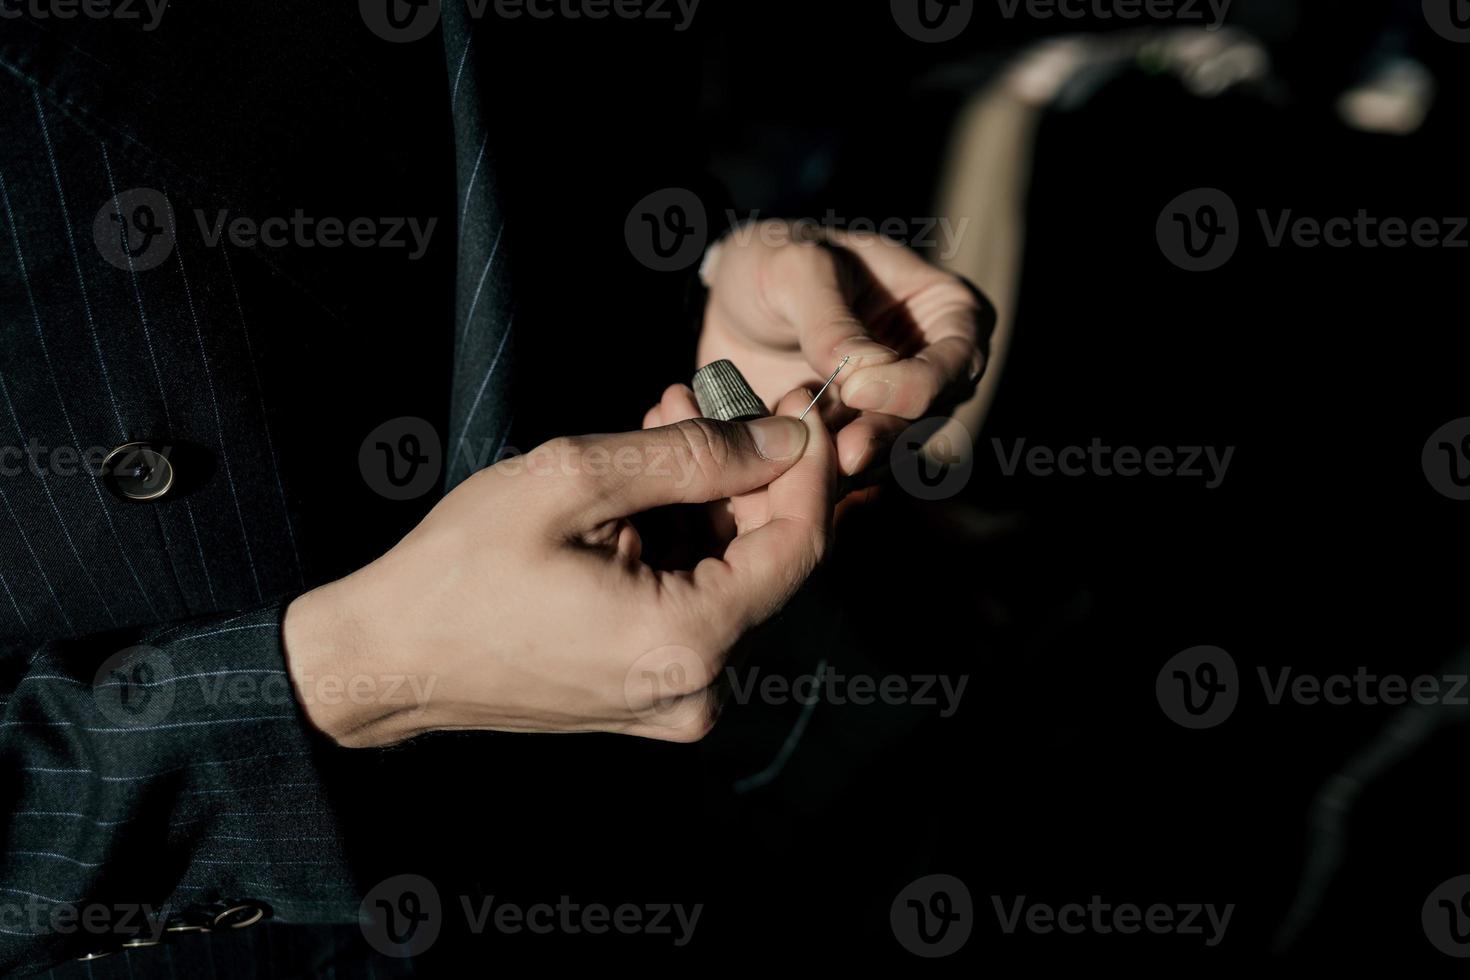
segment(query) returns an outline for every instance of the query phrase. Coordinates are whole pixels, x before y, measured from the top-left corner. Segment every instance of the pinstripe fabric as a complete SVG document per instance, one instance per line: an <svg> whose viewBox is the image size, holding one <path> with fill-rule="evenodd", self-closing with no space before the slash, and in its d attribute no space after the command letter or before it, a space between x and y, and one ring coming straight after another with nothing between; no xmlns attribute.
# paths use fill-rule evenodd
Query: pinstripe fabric
<svg viewBox="0 0 1470 980"><path fill-rule="evenodd" d="M460 205L459 212L455 359L447 481L450 488L482 467L492 464L509 439L511 386L505 382L511 371L515 352L514 327L502 217L496 195L491 135L485 114L494 103L481 97L474 33L477 26L463 4L444 4L443 33L449 64L454 67L450 96L453 116Z"/></svg>
<svg viewBox="0 0 1470 980"><path fill-rule="evenodd" d="M97 930L70 932L55 917L58 908L115 910L146 901L163 917L196 906L221 907L247 897L261 898L285 921L345 920L354 914L353 892L311 743L298 717L279 655L279 608L142 633L152 671L100 683L133 684L130 714L120 713L97 685L96 664L64 644L46 646L5 679L9 697L0 726L7 783L21 787L6 822L5 872L0 897L7 914L0 931L7 966L39 965L86 948L113 945ZM170 886L140 895L137 882L159 879L158 862L167 867Z"/></svg>
<svg viewBox="0 0 1470 980"><path fill-rule="evenodd" d="M291 597L382 552L433 500L397 505L374 494L357 468L357 446L372 426L396 415L421 415L475 448L504 437L509 320L490 150L480 125L468 33L445 41L450 60L390 62L457 107L454 133L459 191L424 180L439 161L381 148L372 125L408 127L423 100L380 93L366 82L378 60L414 57L382 45L355 47L357 12L269 2L272 16L225 7L142 40L82 21L42 28L7 19L0 37L0 454L0 612L0 973L42 969L95 948L114 948L139 922L119 911L143 906L166 921L252 901L269 910L274 925L203 937L185 934L162 946L55 969L54 976L406 976L412 967L369 954L355 925L307 936L288 924L355 923L360 888L344 850L337 754L306 726L286 678L279 621ZM197 214L282 214L304 204L338 216L424 214L443 221L431 259L412 267L394 254L252 249L204 240ZM192 448L188 490L142 505L116 498L84 464L59 465L55 450L101 453L136 439ZM98 213L121 211L132 188L162 192L173 251L155 268L108 261L93 237ZM456 246L462 256L454 312L445 289L443 343L425 336L388 358L362 335L441 315L424 297L445 282ZM280 35L310 54L251 70ZM101 915L95 927L57 926L73 910ZM404 133L404 147L434 146L430 138ZM234 107L216 123L214 105Z"/></svg>

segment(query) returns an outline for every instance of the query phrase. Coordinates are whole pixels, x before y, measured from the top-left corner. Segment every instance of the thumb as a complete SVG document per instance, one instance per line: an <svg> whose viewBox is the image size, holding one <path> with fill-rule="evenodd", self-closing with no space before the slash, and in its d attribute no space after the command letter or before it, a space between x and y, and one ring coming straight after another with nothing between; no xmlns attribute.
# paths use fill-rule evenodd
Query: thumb
<svg viewBox="0 0 1470 980"><path fill-rule="evenodd" d="M801 459L808 440L808 427L794 418L778 416L733 424L702 418L638 432L580 437L556 441L564 444L566 472L574 474L564 501L578 522L590 527L666 505L703 503L747 493L770 484Z"/></svg>

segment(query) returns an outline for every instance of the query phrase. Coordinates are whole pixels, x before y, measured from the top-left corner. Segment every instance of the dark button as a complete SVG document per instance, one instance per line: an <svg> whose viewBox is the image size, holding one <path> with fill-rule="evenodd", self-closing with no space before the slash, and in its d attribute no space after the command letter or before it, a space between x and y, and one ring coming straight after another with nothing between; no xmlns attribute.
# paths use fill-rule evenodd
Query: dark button
<svg viewBox="0 0 1470 980"><path fill-rule="evenodd" d="M174 468L167 455L167 449L136 441L117 447L104 460L101 469L102 475L112 489L126 499L137 501L151 501L161 499L173 487L175 480Z"/></svg>
<svg viewBox="0 0 1470 980"><path fill-rule="evenodd" d="M254 925L266 917L266 908L259 903L249 900L244 900L219 913L213 920L213 927L239 929Z"/></svg>
<svg viewBox="0 0 1470 980"><path fill-rule="evenodd" d="M147 948L159 945L162 940L144 937L129 940L121 944L121 949L134 949Z"/></svg>
<svg viewBox="0 0 1470 980"><path fill-rule="evenodd" d="M173 917L165 928L166 932L174 934L189 933L205 933L209 932L215 917L214 913L207 910L196 908L190 908Z"/></svg>

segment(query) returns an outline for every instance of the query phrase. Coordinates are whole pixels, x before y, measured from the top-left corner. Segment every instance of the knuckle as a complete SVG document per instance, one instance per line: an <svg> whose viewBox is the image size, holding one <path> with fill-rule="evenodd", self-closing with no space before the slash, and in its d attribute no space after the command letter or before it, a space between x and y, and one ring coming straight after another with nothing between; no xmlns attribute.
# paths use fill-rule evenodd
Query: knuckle
<svg viewBox="0 0 1470 980"><path fill-rule="evenodd" d="M545 454L556 460L562 460L575 451L579 449L579 438L572 436L561 436L549 440L541 445L535 452Z"/></svg>
<svg viewBox="0 0 1470 980"><path fill-rule="evenodd" d="M713 674L703 659L689 648L680 646L672 649L659 671L663 687L661 694L665 697L689 697L706 689L713 680Z"/></svg>
<svg viewBox="0 0 1470 980"><path fill-rule="evenodd" d="M818 247L819 239L812 233L796 228L783 231L783 240L771 253L772 270L777 281L785 287L808 281L816 272L825 268L830 270L833 264L832 256L826 249Z"/></svg>
<svg viewBox="0 0 1470 980"><path fill-rule="evenodd" d="M735 451L730 431L720 423L707 419L690 419L677 424L676 430L679 437L678 450L685 453L700 473L706 476L714 476L728 466Z"/></svg>
<svg viewBox="0 0 1470 980"><path fill-rule="evenodd" d="M611 495L613 491L607 482L588 470L583 463L583 457L590 445L590 440L580 436L562 436L548 441L537 451L545 456L544 466L549 467L549 473L557 478L557 484L565 494L578 501L597 499Z"/></svg>
<svg viewBox="0 0 1470 980"><path fill-rule="evenodd" d="M711 733L715 725L718 713L715 699L709 695L690 696L677 707L664 730L664 738L669 741L684 744L693 744L701 741Z"/></svg>
<svg viewBox="0 0 1470 980"><path fill-rule="evenodd" d="M818 323L834 331L839 331L843 334L861 334L865 332L862 322L849 306L835 302L823 308L816 319Z"/></svg>
<svg viewBox="0 0 1470 980"><path fill-rule="evenodd" d="M918 395L923 399L925 409L936 400L942 394L947 382L944 371L939 365L927 362L920 362L924 368L918 373Z"/></svg>

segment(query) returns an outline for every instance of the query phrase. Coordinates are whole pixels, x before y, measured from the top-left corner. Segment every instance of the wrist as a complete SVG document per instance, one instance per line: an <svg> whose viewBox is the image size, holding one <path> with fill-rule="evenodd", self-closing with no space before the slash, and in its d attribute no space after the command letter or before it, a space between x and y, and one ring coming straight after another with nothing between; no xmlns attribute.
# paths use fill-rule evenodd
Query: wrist
<svg viewBox="0 0 1470 980"><path fill-rule="evenodd" d="M390 734L392 712L372 698L367 703L346 694L355 677L374 674L374 633L364 604L358 599L360 573L315 589L290 602L284 617L282 635L287 670L296 698L311 724L339 745L347 747L367 747L389 744L408 736Z"/></svg>

